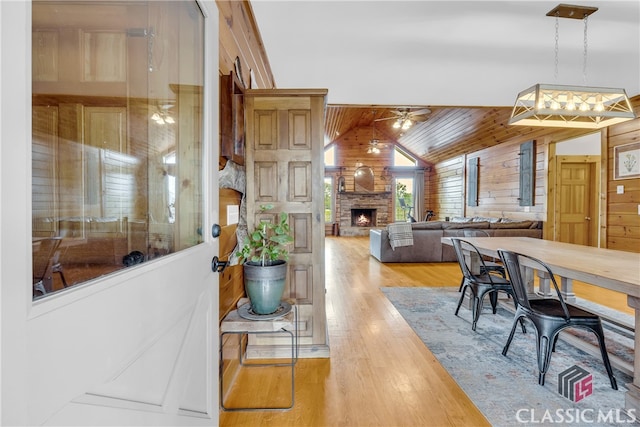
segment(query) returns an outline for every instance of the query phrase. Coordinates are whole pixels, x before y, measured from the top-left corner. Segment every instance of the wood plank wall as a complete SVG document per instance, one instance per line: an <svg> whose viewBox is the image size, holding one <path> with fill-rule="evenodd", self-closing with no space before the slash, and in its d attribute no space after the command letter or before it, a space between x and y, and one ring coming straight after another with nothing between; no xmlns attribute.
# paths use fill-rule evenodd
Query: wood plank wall
<svg viewBox="0 0 640 427"><path fill-rule="evenodd" d="M454 158L435 165L432 182L435 189L428 201L434 208L436 218L442 220L446 217L464 216L503 217L524 220L546 220L546 198L547 142L538 140L536 144L536 160L535 195L534 206L526 207L519 206L519 160L520 144L526 141L515 141ZM472 207L466 205L466 167L467 159L479 157L478 192L478 206Z"/></svg>
<svg viewBox="0 0 640 427"><path fill-rule="evenodd" d="M528 208L518 206L519 168L518 154L520 144L525 141L516 141L450 159L436 164L430 174L429 183L432 189L427 196L426 205L435 211L437 219L443 220L447 216L472 216L503 217L547 221L549 157L550 143L555 142L553 133L541 140L536 140L536 152L535 205ZM621 180L613 180L613 147L640 141L640 118L603 130L602 173L606 177L603 181L606 188L603 205L606 212L600 212L606 221L601 245L608 248L636 252L640 252L640 216L638 210L640 203L640 178ZM479 157L480 170L479 175L479 204L476 208L466 206L465 190L466 186L466 175L465 166L468 158ZM640 97L635 97L632 101L636 114L640 113ZM624 185L624 194L617 194L617 185Z"/></svg>
<svg viewBox="0 0 640 427"><path fill-rule="evenodd" d="M606 247L612 249L636 252L640 252L640 178L617 180L613 180L614 154L614 148L633 143L640 143L640 118L632 121L622 123L608 128L603 139L606 146L602 153L606 152L607 172L607 182L606 195L607 199L606 228ZM624 186L624 194L617 194L617 188L620 184ZM640 113L640 101L635 103L636 114Z"/></svg>
<svg viewBox="0 0 640 427"><path fill-rule="evenodd" d="M272 71L257 26L250 2L246 1L216 1L220 15L219 36L219 75L228 74L235 69L235 58L239 57L245 85L255 88L271 88L275 86ZM221 319L234 308L237 302L244 294L242 267L238 265L226 268L220 276L219 314ZM220 189L219 213L222 230L222 234L220 238L220 260L226 260L238 241L235 237L236 225L228 225L226 219L227 205L240 205L241 192L229 189ZM227 160L222 157L219 162L219 169L223 168ZM250 81L253 75L254 80Z"/></svg>
<svg viewBox="0 0 640 427"><path fill-rule="evenodd" d="M383 192L387 191L386 185L392 185L394 173L390 172L385 173L385 168L393 165L394 143L401 147L397 142L390 140L383 140L387 145L379 154L367 153L369 142L372 138L372 127L357 127L336 139L334 143L336 150L336 165L343 170L327 173L327 176L333 176L337 186L337 178L342 174L345 178L346 192L354 192L354 176L357 162L372 168L374 172L374 192ZM425 200L428 200L428 195L431 189L429 169L431 165L427 164L422 159L418 159L418 166L426 168L425 177ZM384 201L387 203L389 212L392 211L393 198L388 198ZM424 206L430 210L427 202ZM392 192L396 191L391 187Z"/></svg>

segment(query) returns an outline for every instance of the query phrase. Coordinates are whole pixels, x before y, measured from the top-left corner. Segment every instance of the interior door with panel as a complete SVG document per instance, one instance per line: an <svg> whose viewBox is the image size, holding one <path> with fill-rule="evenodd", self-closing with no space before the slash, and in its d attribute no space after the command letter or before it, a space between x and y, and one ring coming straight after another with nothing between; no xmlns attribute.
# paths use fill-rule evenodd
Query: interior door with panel
<svg viewBox="0 0 640 427"><path fill-rule="evenodd" d="M294 239L289 256L287 285L284 297L295 299L299 309L300 323L300 357L329 357L329 349L326 330L324 268L324 157L323 130L326 90L246 90L245 95L246 138L247 210L247 223L250 230L259 219L267 219L260 211L260 205L273 204L273 213L287 212ZM274 356L287 357L287 346L272 337L254 337L247 349L248 356Z"/></svg>
<svg viewBox="0 0 640 427"><path fill-rule="evenodd" d="M558 184L559 188L557 205L558 209L558 219L559 241L564 242L592 246L598 246L598 237L597 228L598 224L597 201L597 190L595 190L598 181L596 175L596 162L572 162L568 156L559 158L558 171Z"/></svg>
<svg viewBox="0 0 640 427"><path fill-rule="evenodd" d="M6 425L207 425L217 424L217 361L218 278L210 269L211 258L217 254L217 242L206 232L217 219L217 176L208 172L214 168L217 149L217 111L217 80L207 76L216 76L218 19L215 2L36 2L3 2L0 29L1 40L12 39L11 48L1 52L4 65L1 83L2 181L17 185L0 187L1 225L2 253L2 379L1 424ZM59 287L56 274L50 289L37 297L32 291L32 250L49 238L60 238L59 259L69 286ZM10 138L14 142L10 157L4 148ZM125 256L140 252L130 264Z"/></svg>

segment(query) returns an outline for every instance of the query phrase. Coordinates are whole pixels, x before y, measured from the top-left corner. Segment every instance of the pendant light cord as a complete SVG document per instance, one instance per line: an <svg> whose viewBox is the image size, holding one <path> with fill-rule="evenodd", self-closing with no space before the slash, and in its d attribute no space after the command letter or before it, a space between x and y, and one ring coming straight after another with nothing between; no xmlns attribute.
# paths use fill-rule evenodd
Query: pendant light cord
<svg viewBox="0 0 640 427"><path fill-rule="evenodd" d="M588 16L586 13L583 20L584 24L584 43L583 66L583 76L584 84L586 87L587 83L587 58L588 44L587 40L588 20Z"/></svg>
<svg viewBox="0 0 640 427"><path fill-rule="evenodd" d="M556 17L555 26L555 60L554 77L556 84L558 79L559 57L559 12L556 12L555 17Z"/></svg>

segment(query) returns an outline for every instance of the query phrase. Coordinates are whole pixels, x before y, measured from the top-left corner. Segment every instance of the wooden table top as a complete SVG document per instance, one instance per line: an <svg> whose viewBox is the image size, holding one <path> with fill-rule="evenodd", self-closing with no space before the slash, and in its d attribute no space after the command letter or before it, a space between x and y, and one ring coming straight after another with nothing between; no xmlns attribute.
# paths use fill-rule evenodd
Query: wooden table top
<svg viewBox="0 0 640 427"><path fill-rule="evenodd" d="M503 249L521 253L540 259L548 265L555 274L606 288L640 298L640 253L613 250L526 237L465 237L460 239L468 241L478 248L482 254L497 257L497 249ZM451 245L451 239L444 237L442 243Z"/></svg>

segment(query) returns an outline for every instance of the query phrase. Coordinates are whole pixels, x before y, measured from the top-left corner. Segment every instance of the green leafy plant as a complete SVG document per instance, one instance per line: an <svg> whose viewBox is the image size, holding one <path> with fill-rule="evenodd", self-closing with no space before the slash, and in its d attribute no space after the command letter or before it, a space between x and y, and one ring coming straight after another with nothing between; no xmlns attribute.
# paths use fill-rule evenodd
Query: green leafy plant
<svg viewBox="0 0 640 427"><path fill-rule="evenodd" d="M290 234L290 228L288 222L288 215L283 212L279 214L276 223L261 220L254 230L245 237L242 248L236 252L236 256L243 260L258 262L264 266L271 265L273 261L280 260L287 260L289 255L288 244L293 242L293 238ZM260 212L263 213L273 208L273 205L269 204L260 206Z"/></svg>

